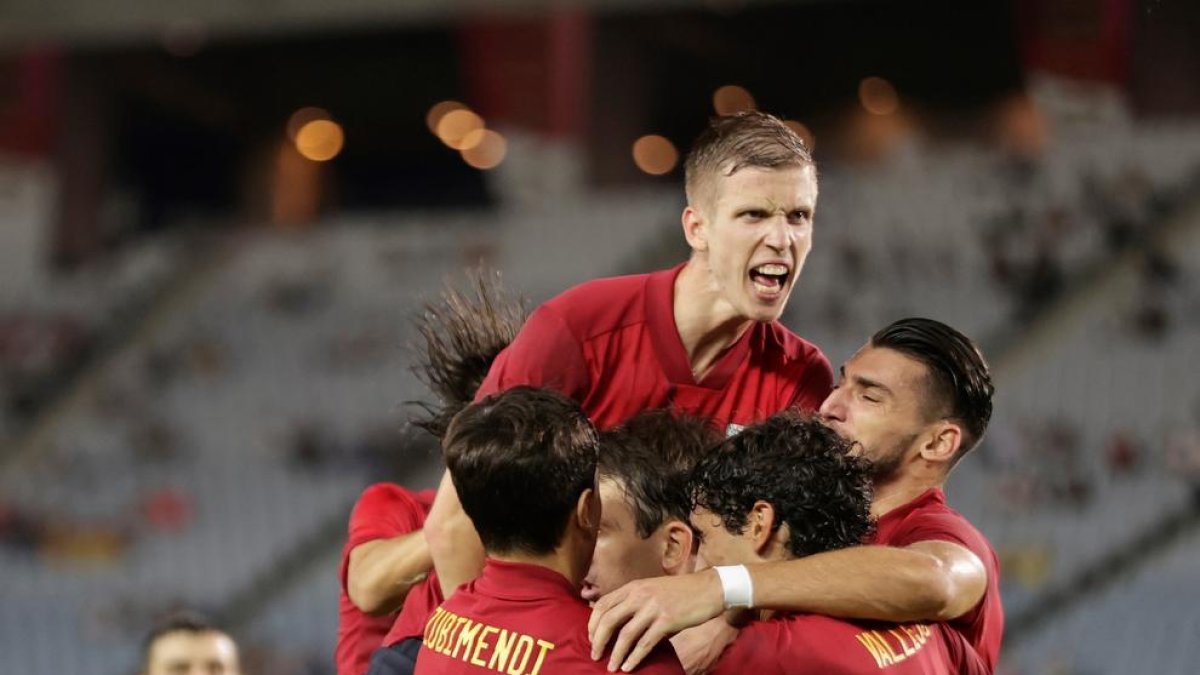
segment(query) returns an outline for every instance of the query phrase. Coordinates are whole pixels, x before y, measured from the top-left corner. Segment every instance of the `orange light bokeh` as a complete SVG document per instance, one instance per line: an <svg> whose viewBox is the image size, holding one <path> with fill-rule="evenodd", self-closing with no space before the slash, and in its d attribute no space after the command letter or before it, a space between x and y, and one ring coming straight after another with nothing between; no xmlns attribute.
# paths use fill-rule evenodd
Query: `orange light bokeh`
<svg viewBox="0 0 1200 675"><path fill-rule="evenodd" d="M469 133L463 140L464 147L461 151L462 158L469 165L475 168L483 170L491 169L499 165L505 158L507 151L507 141L503 136L494 130L486 129L478 129Z"/></svg>
<svg viewBox="0 0 1200 675"><path fill-rule="evenodd" d="M636 140L632 147L632 155L635 163L640 170L651 175L664 175L674 169L678 162L679 154L673 143L661 135L645 135Z"/></svg>
<svg viewBox="0 0 1200 675"><path fill-rule="evenodd" d="M426 123L430 131L436 135L438 134L438 126L445 115L456 110L470 110L466 105L454 100L447 100L436 103L432 106L427 113L426 118Z"/></svg>
<svg viewBox="0 0 1200 675"><path fill-rule="evenodd" d="M318 120L331 120L332 117L328 111L322 108L313 106L306 106L295 111L289 118L286 126L288 139L294 143L301 128L310 122Z"/></svg>
<svg viewBox="0 0 1200 675"><path fill-rule="evenodd" d="M307 159L319 162L331 160L341 152L344 144L344 134L341 126L330 120L322 120L318 119L306 123L298 130L295 140L295 145L298 152Z"/></svg>
<svg viewBox="0 0 1200 675"><path fill-rule="evenodd" d="M863 108L873 115L891 115L899 109L899 96L894 86L885 79L873 76L862 79L859 86L859 98Z"/></svg>
<svg viewBox="0 0 1200 675"><path fill-rule="evenodd" d="M464 141L471 132L485 128L483 120L478 114L466 109L458 109L447 112L438 122L436 134L443 143L452 148L458 150L466 149Z"/></svg>
<svg viewBox="0 0 1200 675"><path fill-rule="evenodd" d="M718 115L727 116L742 112L756 109L756 103L749 91L739 85L726 85L717 89L713 95L713 106Z"/></svg>

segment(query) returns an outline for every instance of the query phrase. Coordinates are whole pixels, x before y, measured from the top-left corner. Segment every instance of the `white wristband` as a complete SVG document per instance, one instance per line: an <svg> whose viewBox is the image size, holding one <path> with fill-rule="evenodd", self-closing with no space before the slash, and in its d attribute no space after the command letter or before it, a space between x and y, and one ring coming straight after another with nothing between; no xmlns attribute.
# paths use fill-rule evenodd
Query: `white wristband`
<svg viewBox="0 0 1200 675"><path fill-rule="evenodd" d="M713 568L717 573L721 581L724 599L724 605L726 609L735 608L753 608L753 585L751 576L747 568L743 564L735 566L717 566Z"/></svg>

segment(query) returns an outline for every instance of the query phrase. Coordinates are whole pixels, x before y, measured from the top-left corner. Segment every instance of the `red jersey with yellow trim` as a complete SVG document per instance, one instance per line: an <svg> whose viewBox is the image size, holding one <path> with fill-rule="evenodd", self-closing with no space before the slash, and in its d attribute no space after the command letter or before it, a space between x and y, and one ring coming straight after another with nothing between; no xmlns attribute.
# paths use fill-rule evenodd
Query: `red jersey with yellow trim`
<svg viewBox="0 0 1200 675"><path fill-rule="evenodd" d="M590 610L580 598L578 591L565 577L545 567L499 561L488 558L481 577L459 588L452 597L436 609L426 625L415 671L416 675L470 675L484 673L504 673L516 675L607 673L607 660L593 661L587 631ZM669 643L663 643L648 656L637 672L647 675L679 675L684 672Z"/></svg>
<svg viewBox="0 0 1200 675"><path fill-rule="evenodd" d="M756 323L725 352L702 381L696 382L674 320L674 284L683 265L653 273L596 280L574 287L544 304L533 313L511 345L500 353L477 393L477 399L521 384L550 388L578 401L597 427L608 429L645 410L668 407L710 418L731 432L796 404L806 411L816 410L831 390L833 379L830 363L816 346L796 336L778 322Z"/></svg>
<svg viewBox="0 0 1200 675"><path fill-rule="evenodd" d="M962 634L983 660L990 674L995 668L1003 636L1004 616L999 587L999 564L997 556L987 539L963 516L946 504L944 492L938 488L932 488L911 501L883 515L878 520L874 544L903 547L922 541L946 541L960 545L974 553L984 564L988 577L986 590L980 602L969 612L946 623Z"/></svg>
<svg viewBox="0 0 1200 675"><path fill-rule="evenodd" d="M753 622L741 630L738 637L724 652L710 675L735 675L745 673L756 675L862 675L880 673L888 675L986 675L990 672L961 635L942 624L903 624L849 621L815 614L786 614L768 620Z"/></svg>
<svg viewBox="0 0 1200 675"><path fill-rule="evenodd" d="M357 546L372 540L391 538L421 530L434 496L433 490L414 493L396 484L382 482L371 485L364 490L354 507L349 520L348 537L342 552L340 567L339 627L335 656L338 675L361 675L367 671L370 655L380 645L380 641L392 625L397 613L374 617L366 614L357 608L349 598L347 590L347 576L350 552Z"/></svg>

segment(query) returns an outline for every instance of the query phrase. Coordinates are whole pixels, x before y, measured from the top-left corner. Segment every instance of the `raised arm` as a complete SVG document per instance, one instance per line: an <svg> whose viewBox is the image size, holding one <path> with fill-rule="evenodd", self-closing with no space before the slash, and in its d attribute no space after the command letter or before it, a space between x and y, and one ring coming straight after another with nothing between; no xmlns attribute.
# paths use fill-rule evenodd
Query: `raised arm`
<svg viewBox="0 0 1200 675"><path fill-rule="evenodd" d="M484 560L484 549L472 522L463 510L449 473L445 471L432 508L425 524L424 534L444 597L449 598L457 587L475 578L482 572Z"/></svg>
<svg viewBox="0 0 1200 675"><path fill-rule="evenodd" d="M358 545L350 551L347 572L347 593L351 601L363 612L374 616L385 615L395 611L401 606L411 586L424 578L433 565L423 533L419 530L391 538L371 540Z"/></svg>

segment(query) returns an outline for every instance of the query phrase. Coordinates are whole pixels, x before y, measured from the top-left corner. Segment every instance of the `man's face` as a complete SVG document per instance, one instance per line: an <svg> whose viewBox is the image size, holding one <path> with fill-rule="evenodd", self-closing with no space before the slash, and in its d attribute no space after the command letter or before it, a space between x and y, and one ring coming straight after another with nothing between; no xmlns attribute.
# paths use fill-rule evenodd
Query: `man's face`
<svg viewBox="0 0 1200 675"><path fill-rule="evenodd" d="M177 631L163 635L154 642L149 653L146 675L237 675L240 671L237 649L231 638L217 631L192 632L188 631Z"/></svg>
<svg viewBox="0 0 1200 675"><path fill-rule="evenodd" d="M598 482L602 511L599 531L590 569L583 583L582 595L585 600L592 602L630 581L664 575L664 570L662 557L665 545L662 527L645 539L640 536L637 529L634 512L626 497L623 483L618 479L603 478Z"/></svg>
<svg viewBox="0 0 1200 675"><path fill-rule="evenodd" d="M927 368L924 364L897 351L868 345L859 350L843 367L839 384L823 403L819 412L825 422L841 436L856 442L856 451L874 463L876 482L893 477L902 465L909 451L928 421L922 407L928 396L926 382Z"/></svg>
<svg viewBox="0 0 1200 675"><path fill-rule="evenodd" d="M749 534L751 528L747 525L742 534L734 534L727 530L720 516L698 506L693 512L691 521L701 538L699 549L700 567L735 565L759 561L754 544Z"/></svg>
<svg viewBox="0 0 1200 675"><path fill-rule="evenodd" d="M720 175L712 179L709 196L685 212L685 217L697 218L702 224L690 241L693 247L701 246L710 271L710 282L736 315L757 321L772 321L780 318L812 245L812 230L818 190L815 169L811 164L801 167L775 169L743 168L730 176Z"/></svg>

